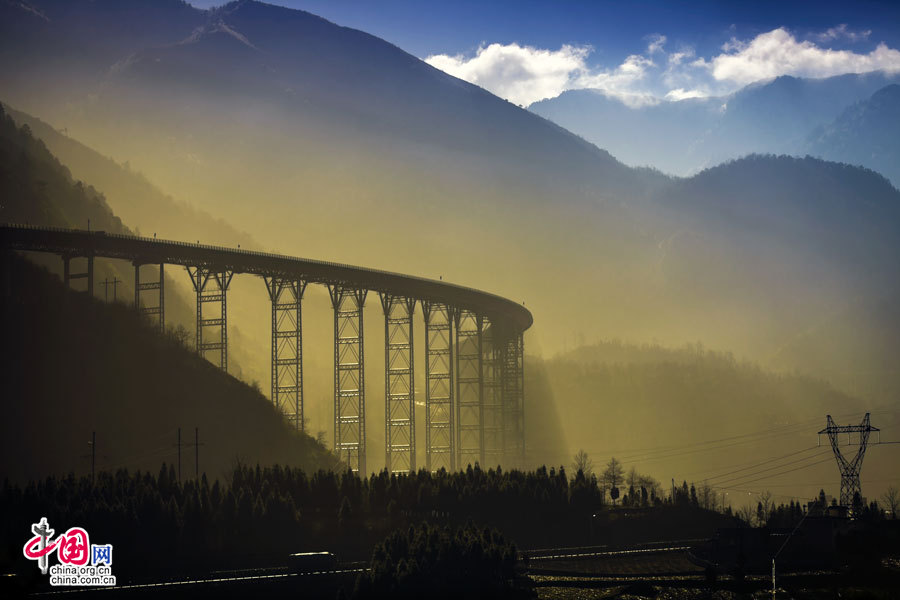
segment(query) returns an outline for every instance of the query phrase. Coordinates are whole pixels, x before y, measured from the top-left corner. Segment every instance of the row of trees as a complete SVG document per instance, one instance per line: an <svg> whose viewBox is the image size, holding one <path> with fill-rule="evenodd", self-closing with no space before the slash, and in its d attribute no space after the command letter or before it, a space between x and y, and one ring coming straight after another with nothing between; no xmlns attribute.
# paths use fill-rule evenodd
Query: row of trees
<svg viewBox="0 0 900 600"><path fill-rule="evenodd" d="M607 492L615 505L621 495L622 506L654 506L664 503L670 503L679 506L690 506L736 516L749 525L781 527L794 526L807 510L799 501L776 505L770 492L766 491L762 493L756 507L748 505L734 509L726 503L724 497L718 495L713 487L704 482L698 486L684 482L679 486L673 487L669 495L664 492L660 483L650 476L640 474L634 466L626 474L620 461L612 456L599 476L595 476L593 459L581 448L573 457L573 469L598 486L604 499ZM882 495L883 511L876 500L864 506L860 497L855 498L853 509L857 514L872 518L886 514L894 520L900 507L900 492L892 486ZM826 508L825 491L820 489L819 499L814 507Z"/></svg>
<svg viewBox="0 0 900 600"><path fill-rule="evenodd" d="M528 590L516 586L516 566L518 558L515 546L495 529L479 528L470 523L460 528L440 527L425 523L395 531L375 547L369 571L358 578L354 596L358 598L503 598L532 597Z"/></svg>
<svg viewBox="0 0 900 600"><path fill-rule="evenodd" d="M662 486L658 481L647 475L640 474L634 466L626 473L621 462L614 457L610 459L605 468L599 475L595 475L593 461L582 448L575 455L573 461L573 469L576 474L580 472L586 479L595 481L604 497L608 493L614 505L621 496L623 505L634 506L643 506L656 505L663 501Z"/></svg>
<svg viewBox="0 0 900 600"><path fill-rule="evenodd" d="M5 517L0 527L5 544L1 561L8 564L21 557L21 547L32 523L46 515L53 528L84 526L98 542L117 545L117 567L146 569L147 563L161 568L237 562L244 566L255 562L271 564L273 558L297 551L333 550L344 557L367 558L374 544L393 530L426 521L459 527L470 521L488 523L526 546L570 545L584 543L585 518L604 506L604 495L594 480L579 472L570 478L564 468L541 468L529 472L469 467L466 471L430 473L424 470L404 476L382 472L366 479L347 472L320 471L310 474L296 468L236 466L227 481L190 480L179 484L173 466L164 464L157 474L124 471L100 472L93 483L89 477L51 477L22 488L5 482L0 493L0 513Z"/></svg>

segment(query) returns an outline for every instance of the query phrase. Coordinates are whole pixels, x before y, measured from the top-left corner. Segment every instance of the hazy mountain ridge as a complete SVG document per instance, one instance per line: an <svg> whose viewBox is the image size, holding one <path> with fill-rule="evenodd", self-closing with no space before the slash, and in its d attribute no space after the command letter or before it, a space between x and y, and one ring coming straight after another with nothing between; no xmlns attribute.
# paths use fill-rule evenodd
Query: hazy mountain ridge
<svg viewBox="0 0 900 600"><path fill-rule="evenodd" d="M182 43L140 51L109 81L109 85L184 85L187 93L202 85L240 96L245 101L265 99L265 104L286 111L294 126L312 135L327 127L329 136L343 136L349 123L355 143L373 136L389 136L399 143L432 145L441 151L475 153L503 162L503 168L512 169L517 176L528 176L528 167L538 164L543 172L555 169L589 181L597 181L600 175L623 180L623 185L640 186L641 181L604 151L547 121L539 119L473 85L455 79L394 46L363 32L338 26L308 13L249 1L234 2L209 12L207 24Z"/></svg>
<svg viewBox="0 0 900 600"><path fill-rule="evenodd" d="M751 84L729 96L687 99L632 108L595 90L568 91L555 98L533 104L528 109L554 121L611 152L626 164L649 165L674 174L688 175L721 162L753 153L806 154L806 139L814 129L832 121L848 106L864 99L886 85L900 80L900 75L880 72L862 74L849 74L820 79L809 79L786 76ZM856 159L843 161L878 169L871 163Z"/></svg>
<svg viewBox="0 0 900 600"><path fill-rule="evenodd" d="M144 180L71 139L54 132L44 123L16 112L26 122L19 128L0 103L0 186L4 199L0 206L0 222L31 225L90 229L130 235L137 232L125 225L109 202L134 208L134 202L148 201L152 206L140 207L136 214L144 226L169 223L170 228L159 230L172 233L171 223L180 218L182 227L192 227L192 233L202 232L210 236L212 242L234 245L231 228L186 207L179 207ZM133 298L134 271L132 266L121 261L97 259L95 263L95 296L129 300ZM170 268L167 272L166 316L168 325L193 329L195 320L193 291L187 281ZM249 381L262 380L267 368L258 366L256 355L265 352L265 343L254 346L255 336L248 337L232 324L230 334L237 343L231 353L230 372ZM79 166L78 178L48 149L43 139L38 138L28 123L32 124ZM56 255L36 253L30 259L57 274L62 274L62 263ZM101 190L86 182L85 172L96 176L104 185ZM171 212L172 222L154 212L154 208L163 208ZM105 288L104 280L117 281L114 287ZM191 236L173 236L182 241ZM78 269L84 264L80 259L76 259ZM186 233L188 229L179 229L177 233Z"/></svg>
<svg viewBox="0 0 900 600"><path fill-rule="evenodd" d="M625 462L626 471L632 466L661 480L709 481L714 486L756 489L759 484L745 486L740 480L751 481L753 476L720 477L729 467L744 461L750 463L816 446L816 432L825 425L825 414L832 414L840 422L858 423L866 411L874 412L872 419L892 435L900 430L896 401L876 405L841 392L825 382L797 374L773 373L752 362L738 360L729 353L712 351L696 344L676 348L649 344L638 345L617 341L601 341L543 360L532 368L539 369L547 386L572 409L559 414L571 440L579 439L597 467L614 455ZM840 483L833 462L827 461L794 475L792 493L814 495L822 484L830 492ZM877 482L893 473L889 450L867 456L866 479ZM774 479L773 493L791 478ZM831 453L822 447L820 459L827 459ZM765 448L760 450L760 440L765 440Z"/></svg>
<svg viewBox="0 0 900 600"><path fill-rule="evenodd" d="M88 182L105 196L104 200L125 223L139 224L137 233L173 240L187 240L197 236L206 243L230 246L239 244L248 249L259 249L260 245L247 234L236 229L224 221L177 200L166 194L140 173L132 171L129 164L120 164L58 131L38 118L5 106L6 113L20 125L28 125L30 130L65 167L75 179Z"/></svg>
<svg viewBox="0 0 900 600"><path fill-rule="evenodd" d="M896 187L900 188L900 85L892 84L881 89L867 99L850 106L831 122L816 128L805 141L804 149L809 153L830 160L865 165L885 175Z"/></svg>

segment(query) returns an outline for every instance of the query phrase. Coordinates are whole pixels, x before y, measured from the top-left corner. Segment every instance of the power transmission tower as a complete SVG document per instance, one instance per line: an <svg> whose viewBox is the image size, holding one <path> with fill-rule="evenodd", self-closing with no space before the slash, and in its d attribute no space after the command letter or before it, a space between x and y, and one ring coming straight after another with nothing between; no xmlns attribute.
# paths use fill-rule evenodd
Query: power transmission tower
<svg viewBox="0 0 900 600"><path fill-rule="evenodd" d="M849 425L839 426L833 420L831 415L827 415L827 427L818 432L819 436L827 434L841 474L840 501L841 506L852 507L855 494L862 498L860 480L861 465L865 454L871 432L879 432L879 442L880 440L880 429L870 426L870 414L866 413L860 425ZM851 437L854 433L858 434L858 448L855 456L850 460L844 457L839 447L840 439L839 434L847 434L847 444L851 445Z"/></svg>

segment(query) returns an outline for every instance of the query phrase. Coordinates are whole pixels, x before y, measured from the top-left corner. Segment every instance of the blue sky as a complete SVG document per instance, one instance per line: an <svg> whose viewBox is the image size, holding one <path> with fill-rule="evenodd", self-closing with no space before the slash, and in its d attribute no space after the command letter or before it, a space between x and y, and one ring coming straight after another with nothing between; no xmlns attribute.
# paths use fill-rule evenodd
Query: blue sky
<svg viewBox="0 0 900 600"><path fill-rule="evenodd" d="M276 4L307 10L339 24L370 32L447 71L521 104L571 88L594 86L633 104L654 99L723 94L735 90L757 75L827 76L834 73L889 68L900 58L887 52L900 48L900 2L798 2L761 0L738 2L640 0L636 1L439 0L272 0ZM193 0L200 8L223 3L215 0ZM742 71L739 59L729 59L731 54L747 60ZM767 60L781 63L764 66Z"/></svg>

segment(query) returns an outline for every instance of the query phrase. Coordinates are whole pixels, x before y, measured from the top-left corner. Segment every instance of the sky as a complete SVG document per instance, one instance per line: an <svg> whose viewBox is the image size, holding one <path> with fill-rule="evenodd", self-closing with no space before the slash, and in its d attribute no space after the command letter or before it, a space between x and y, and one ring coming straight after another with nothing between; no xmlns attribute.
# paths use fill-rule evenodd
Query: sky
<svg viewBox="0 0 900 600"><path fill-rule="evenodd" d="M336 23L376 35L447 72L481 86L517 104L527 105L570 89L594 88L633 106L692 97L728 94L747 84L781 75L817 77L882 69L900 72L900 2L768 1L741 2L637 0L633 1L517 0L273 0L269 2L309 11ZM223 3L219 0L193 0L193 5L204 8Z"/></svg>

